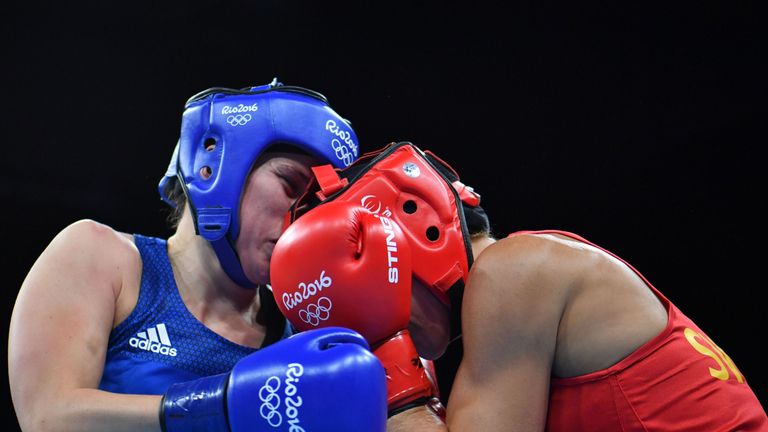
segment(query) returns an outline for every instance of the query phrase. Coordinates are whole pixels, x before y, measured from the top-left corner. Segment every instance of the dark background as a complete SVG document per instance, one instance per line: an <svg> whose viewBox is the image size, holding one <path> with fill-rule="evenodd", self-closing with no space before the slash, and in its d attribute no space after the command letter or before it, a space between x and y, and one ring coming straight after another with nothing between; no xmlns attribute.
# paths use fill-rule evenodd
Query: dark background
<svg viewBox="0 0 768 432"><path fill-rule="evenodd" d="M764 123L757 110L765 102L764 46L759 41L764 23L751 3L740 2L663 5L598 3L582 4L447 2L319 2L234 0L202 2L59 2L46 5L3 3L1 11L3 88L0 176L2 269L6 279L3 330L6 334L15 296L30 266L57 232L77 219L92 218L123 231L168 236L164 208L155 190L177 138L183 102L192 94L212 86L241 87L264 84L276 76L283 82L324 92L336 110L352 121L364 150L376 149L391 141L408 140L447 159L481 195L498 236L522 229L563 229L578 233L628 260L728 352L766 407L768 378L764 365L763 274L763 180ZM449 372L457 354L454 349L437 367Z"/></svg>

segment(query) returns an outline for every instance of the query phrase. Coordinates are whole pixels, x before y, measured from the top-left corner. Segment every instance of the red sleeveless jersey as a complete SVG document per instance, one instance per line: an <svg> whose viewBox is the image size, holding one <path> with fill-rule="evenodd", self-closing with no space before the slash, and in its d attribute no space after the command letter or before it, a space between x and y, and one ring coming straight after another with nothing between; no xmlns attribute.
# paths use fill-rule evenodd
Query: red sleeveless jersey
<svg viewBox="0 0 768 432"><path fill-rule="evenodd" d="M541 231L523 231L511 234L560 234L599 248L622 261L641 277L663 304L668 314L668 324L662 332L615 365L599 371L571 378L553 378L551 382L547 427L550 431L768 431L768 418L763 407L732 360L695 324L664 296L634 268L616 255L572 233L553 230Z"/></svg>

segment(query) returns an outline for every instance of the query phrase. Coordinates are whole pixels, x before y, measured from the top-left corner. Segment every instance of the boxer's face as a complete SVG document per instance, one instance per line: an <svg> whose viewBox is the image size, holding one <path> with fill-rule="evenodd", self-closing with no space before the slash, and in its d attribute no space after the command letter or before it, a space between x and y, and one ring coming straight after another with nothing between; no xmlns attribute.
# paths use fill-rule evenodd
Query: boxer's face
<svg viewBox="0 0 768 432"><path fill-rule="evenodd" d="M449 342L450 334L449 308L433 295L430 290L414 277L413 282L411 306L411 318L409 324L409 331L420 356L429 360L433 360L441 356L445 351Z"/></svg>
<svg viewBox="0 0 768 432"><path fill-rule="evenodd" d="M267 152L258 159L247 179L240 210L240 233L236 241L236 249L240 257L245 274L250 280L259 284L269 283L269 264L274 246L281 234L285 215L295 201L304 191L311 177L310 166L322 164L320 160L308 155L277 152Z"/></svg>

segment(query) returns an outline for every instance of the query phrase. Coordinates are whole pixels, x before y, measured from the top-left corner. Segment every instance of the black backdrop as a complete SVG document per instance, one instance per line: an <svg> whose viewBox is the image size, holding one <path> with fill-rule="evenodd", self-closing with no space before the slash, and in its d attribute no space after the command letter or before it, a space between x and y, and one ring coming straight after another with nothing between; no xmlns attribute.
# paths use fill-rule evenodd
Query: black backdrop
<svg viewBox="0 0 768 432"><path fill-rule="evenodd" d="M283 83L308 87L326 94L335 108L351 120L366 151L393 141L408 140L451 161L465 182L477 188L499 236L520 229L558 228L575 232L626 258L693 319L732 357L764 404L768 397L760 291L764 287L760 209L766 193L758 189L758 178L765 178L757 152L765 143L757 111L765 96L764 75L759 71L765 47L757 39L761 20L750 3L736 2L654 7L644 4L553 5L542 3L423 2L326 2L273 1L141 2L94 2L2 3L3 132L0 171L2 269L6 279L3 328L6 332L17 290L33 261L57 232L76 219L91 218L123 231L165 236L169 234L156 188L177 137L182 103L195 92L213 86L241 87L267 83L276 75ZM449 372L458 354L452 349L438 367Z"/></svg>

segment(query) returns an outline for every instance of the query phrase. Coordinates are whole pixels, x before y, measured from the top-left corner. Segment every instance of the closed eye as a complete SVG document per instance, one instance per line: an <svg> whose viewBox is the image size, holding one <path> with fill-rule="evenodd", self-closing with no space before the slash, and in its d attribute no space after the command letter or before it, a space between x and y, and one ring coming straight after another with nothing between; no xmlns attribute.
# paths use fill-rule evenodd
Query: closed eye
<svg viewBox="0 0 768 432"><path fill-rule="evenodd" d="M292 198L298 198L303 192L305 188L305 183L301 181L294 178L285 176L281 176L281 179L284 185L286 194Z"/></svg>
<svg viewBox="0 0 768 432"><path fill-rule="evenodd" d="M288 163L277 163L275 166L275 173L283 184L287 195L292 198L297 198L303 194L309 182L309 173L305 172L305 170Z"/></svg>

